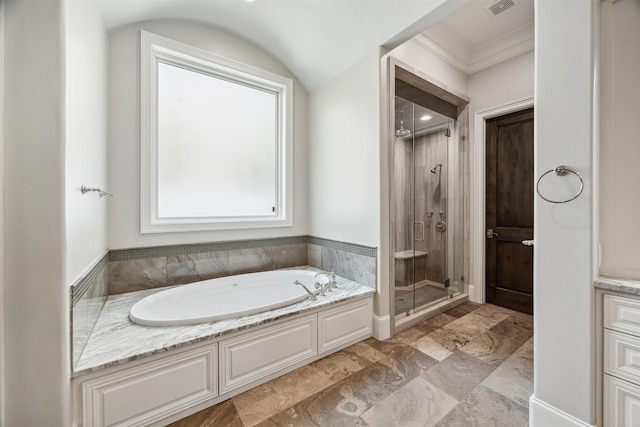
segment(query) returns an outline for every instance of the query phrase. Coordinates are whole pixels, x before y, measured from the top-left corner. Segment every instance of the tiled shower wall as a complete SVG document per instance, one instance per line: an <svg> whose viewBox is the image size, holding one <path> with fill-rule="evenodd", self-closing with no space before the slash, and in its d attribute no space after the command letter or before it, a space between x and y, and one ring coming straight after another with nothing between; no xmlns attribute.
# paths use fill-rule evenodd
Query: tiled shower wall
<svg viewBox="0 0 640 427"><path fill-rule="evenodd" d="M72 307L72 349L74 365L81 354L108 295L181 284L218 277L306 265L329 271L334 270L338 275L376 289L376 248L340 242L308 236L168 246L109 251L88 274L71 287Z"/></svg>

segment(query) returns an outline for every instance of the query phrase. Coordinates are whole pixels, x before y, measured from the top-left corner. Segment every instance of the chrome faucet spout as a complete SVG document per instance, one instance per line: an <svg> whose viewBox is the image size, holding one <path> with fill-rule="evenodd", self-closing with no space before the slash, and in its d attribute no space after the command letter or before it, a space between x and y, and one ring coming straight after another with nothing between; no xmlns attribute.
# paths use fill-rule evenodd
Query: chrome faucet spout
<svg viewBox="0 0 640 427"><path fill-rule="evenodd" d="M295 285L299 285L300 286L306 291L309 296L310 301L311 300L315 300L317 299L314 293L309 290L304 284L297 280L295 280L294 283Z"/></svg>

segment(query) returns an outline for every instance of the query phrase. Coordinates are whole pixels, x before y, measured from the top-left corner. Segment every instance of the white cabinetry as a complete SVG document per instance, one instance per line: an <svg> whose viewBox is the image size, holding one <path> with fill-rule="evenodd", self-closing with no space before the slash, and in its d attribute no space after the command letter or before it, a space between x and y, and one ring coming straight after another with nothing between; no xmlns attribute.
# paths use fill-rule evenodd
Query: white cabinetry
<svg viewBox="0 0 640 427"><path fill-rule="evenodd" d="M349 304L325 311L318 314L319 322L319 330L318 334L319 342L319 353L326 354L336 350L340 348L346 344L370 335L372 330L372 303L370 298L366 300Z"/></svg>
<svg viewBox="0 0 640 427"><path fill-rule="evenodd" d="M249 333L220 342L220 392L224 393L245 385L316 355L317 351L317 325L316 314L284 323L269 329L267 334L264 330Z"/></svg>
<svg viewBox="0 0 640 427"><path fill-rule="evenodd" d="M605 294L603 304L604 338L604 382L603 386L604 400L604 427L635 427L640 426L640 299Z"/></svg>
<svg viewBox="0 0 640 427"><path fill-rule="evenodd" d="M165 425L229 398L266 381L371 336L372 326L372 296L308 314L302 314L217 338L168 352L164 355L154 355L148 363L139 360L127 365L109 368L101 372L74 379L74 405L82 405L82 427Z"/></svg>
<svg viewBox="0 0 640 427"><path fill-rule="evenodd" d="M96 378L83 383L82 387L84 422L84 427L121 426L134 426L148 424L217 396L217 344L212 344L207 346L179 353L161 360Z"/></svg>

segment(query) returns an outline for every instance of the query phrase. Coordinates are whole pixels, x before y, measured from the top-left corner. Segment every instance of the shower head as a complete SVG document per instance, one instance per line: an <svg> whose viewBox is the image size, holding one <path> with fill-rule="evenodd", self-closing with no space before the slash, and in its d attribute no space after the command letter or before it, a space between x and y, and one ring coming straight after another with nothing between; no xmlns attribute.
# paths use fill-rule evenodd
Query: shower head
<svg viewBox="0 0 640 427"><path fill-rule="evenodd" d="M397 137L405 137L411 135L411 131L407 129L404 129L403 124L403 115L404 111L400 109L400 128L395 131L396 138Z"/></svg>
<svg viewBox="0 0 640 427"><path fill-rule="evenodd" d="M438 163L435 167L430 170L431 173L435 174L437 169L440 168L440 172L443 165L442 163Z"/></svg>
<svg viewBox="0 0 640 427"><path fill-rule="evenodd" d="M404 129L401 121L401 127L398 129L397 129L395 133L396 137L405 137L411 135L411 131L407 129Z"/></svg>

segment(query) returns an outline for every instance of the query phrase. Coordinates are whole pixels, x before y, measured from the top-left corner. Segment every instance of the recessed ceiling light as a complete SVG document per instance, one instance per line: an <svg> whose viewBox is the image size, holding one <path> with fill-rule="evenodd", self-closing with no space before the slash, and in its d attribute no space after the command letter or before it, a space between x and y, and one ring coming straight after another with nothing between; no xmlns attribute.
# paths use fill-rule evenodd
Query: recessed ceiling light
<svg viewBox="0 0 640 427"><path fill-rule="evenodd" d="M420 117L420 120L423 121L427 121L432 119L432 116L428 115L424 115Z"/></svg>

